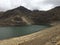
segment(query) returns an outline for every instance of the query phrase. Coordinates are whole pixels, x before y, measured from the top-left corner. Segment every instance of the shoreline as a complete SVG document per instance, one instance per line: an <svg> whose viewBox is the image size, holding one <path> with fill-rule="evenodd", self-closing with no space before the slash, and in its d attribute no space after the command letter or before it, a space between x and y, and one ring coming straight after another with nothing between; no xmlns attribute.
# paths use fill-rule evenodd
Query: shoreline
<svg viewBox="0 0 60 45"><path fill-rule="evenodd" d="M50 28L45 29L41 31L31 34L20 37L13 38L5 40L1 40L0 43L0 45L49 45L58 44L60 40L60 34L59 36L60 32L60 24L58 25L56 25Z"/></svg>

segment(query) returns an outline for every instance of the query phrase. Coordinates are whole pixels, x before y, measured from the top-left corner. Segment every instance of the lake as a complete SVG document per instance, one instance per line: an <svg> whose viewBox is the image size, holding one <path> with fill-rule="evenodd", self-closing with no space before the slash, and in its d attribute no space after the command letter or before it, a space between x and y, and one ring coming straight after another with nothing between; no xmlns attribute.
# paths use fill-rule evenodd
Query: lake
<svg viewBox="0 0 60 45"><path fill-rule="evenodd" d="M42 25L31 25L29 26L25 26L15 27L17 26L13 27L0 27L0 40L5 39L16 37L17 37L29 34L36 32L49 27L50 26Z"/></svg>

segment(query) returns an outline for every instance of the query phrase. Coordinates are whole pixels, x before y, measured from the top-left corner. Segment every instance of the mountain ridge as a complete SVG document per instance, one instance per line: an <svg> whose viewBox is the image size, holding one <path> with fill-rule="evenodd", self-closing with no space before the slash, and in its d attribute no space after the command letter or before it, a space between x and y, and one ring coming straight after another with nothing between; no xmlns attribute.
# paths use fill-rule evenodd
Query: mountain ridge
<svg viewBox="0 0 60 45"><path fill-rule="evenodd" d="M22 6L19 7L11 10L9 10L7 11L3 13L3 14L0 18L0 20L4 20L10 18L11 20L11 16L14 21L14 18L12 17L17 17L17 20L19 18L20 19L23 15L24 18L24 16L28 18L28 19L33 21L34 22L36 23L34 24L48 24L52 22L59 21L60 21L60 6L54 8L48 11L44 11L34 10L33 11L29 10L26 8ZM15 22L17 21L16 19ZM21 20L19 20L19 21L20 21ZM27 21L28 21L28 20L27 19ZM23 20L23 22L24 22L24 21ZM20 23L19 22L19 24L20 24Z"/></svg>

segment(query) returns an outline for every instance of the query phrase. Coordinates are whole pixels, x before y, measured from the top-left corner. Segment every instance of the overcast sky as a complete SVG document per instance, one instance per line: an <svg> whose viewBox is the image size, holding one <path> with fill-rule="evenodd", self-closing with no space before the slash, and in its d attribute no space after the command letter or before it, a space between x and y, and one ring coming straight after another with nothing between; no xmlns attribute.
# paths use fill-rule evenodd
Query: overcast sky
<svg viewBox="0 0 60 45"><path fill-rule="evenodd" d="M21 6L21 5L31 10L35 9L44 10L45 10L45 11L55 7L56 6L60 6L60 0L0 0L0 11L4 11L8 10Z"/></svg>

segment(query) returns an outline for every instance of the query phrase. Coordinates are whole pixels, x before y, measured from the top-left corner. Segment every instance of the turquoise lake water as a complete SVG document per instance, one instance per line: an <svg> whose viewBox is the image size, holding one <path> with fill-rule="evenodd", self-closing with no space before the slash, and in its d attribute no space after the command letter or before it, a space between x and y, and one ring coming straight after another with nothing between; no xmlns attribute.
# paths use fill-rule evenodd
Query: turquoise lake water
<svg viewBox="0 0 60 45"><path fill-rule="evenodd" d="M29 26L25 26L15 27L17 26L13 27L0 27L0 40L5 39L12 38L13 37L17 37L29 34L39 31L43 29L48 28L48 26L44 25L31 25Z"/></svg>

